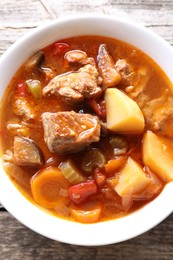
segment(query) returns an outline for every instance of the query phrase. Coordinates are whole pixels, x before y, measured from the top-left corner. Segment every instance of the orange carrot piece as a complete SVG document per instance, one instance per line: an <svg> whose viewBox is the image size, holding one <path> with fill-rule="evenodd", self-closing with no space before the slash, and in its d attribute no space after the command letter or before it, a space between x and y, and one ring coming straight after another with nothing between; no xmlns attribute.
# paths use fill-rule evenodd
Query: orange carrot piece
<svg viewBox="0 0 173 260"><path fill-rule="evenodd" d="M103 173L103 170L98 167L97 166L94 170L94 178L96 182L96 183L99 187L105 184L106 182L106 177Z"/></svg>
<svg viewBox="0 0 173 260"><path fill-rule="evenodd" d="M99 220L101 213L101 208L97 208L92 210L87 211L78 209L72 209L71 213L74 219L79 222L86 223L93 223L99 221Z"/></svg>
<svg viewBox="0 0 173 260"><path fill-rule="evenodd" d="M107 183L114 189L116 185L117 185L119 180L119 176L116 174L115 176L107 179Z"/></svg>
<svg viewBox="0 0 173 260"><path fill-rule="evenodd" d="M31 180L31 188L34 199L37 203L45 208L50 209L56 207L56 206L59 202L59 200L63 199L63 198L60 193L62 189L67 190L68 190L69 186L70 186L69 183L62 174L60 170L55 167L51 166L41 170L34 175Z"/></svg>
<svg viewBox="0 0 173 260"><path fill-rule="evenodd" d="M115 173L118 170L125 164L127 157L123 156L118 156L120 157L117 157L108 161L108 162L104 167L104 169L107 175L111 175Z"/></svg>

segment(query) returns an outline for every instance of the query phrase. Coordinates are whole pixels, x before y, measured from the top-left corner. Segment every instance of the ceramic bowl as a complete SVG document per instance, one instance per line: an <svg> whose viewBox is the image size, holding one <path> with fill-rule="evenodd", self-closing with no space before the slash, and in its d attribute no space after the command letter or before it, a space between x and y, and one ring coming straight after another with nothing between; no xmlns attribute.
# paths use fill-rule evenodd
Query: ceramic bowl
<svg viewBox="0 0 173 260"><path fill-rule="evenodd" d="M137 236L147 231L155 226L168 216L173 210L173 204L169 198L173 198L173 182L168 183L158 197L139 210L133 213L121 218L104 222L92 224L83 224L61 219L47 213L27 200L16 188L3 170L2 165L0 165L0 200L4 207L18 220L32 230L46 237L59 241L71 244L90 246L103 245L121 242ZM173 83L173 48L159 36L150 30L130 21L125 21L111 16L99 15L82 15L53 21L35 29L20 39L10 47L0 59L0 100L6 88L12 77L24 61L36 51L55 41L75 36L86 35L100 35L115 38L126 42L140 49L154 60L164 71Z"/></svg>

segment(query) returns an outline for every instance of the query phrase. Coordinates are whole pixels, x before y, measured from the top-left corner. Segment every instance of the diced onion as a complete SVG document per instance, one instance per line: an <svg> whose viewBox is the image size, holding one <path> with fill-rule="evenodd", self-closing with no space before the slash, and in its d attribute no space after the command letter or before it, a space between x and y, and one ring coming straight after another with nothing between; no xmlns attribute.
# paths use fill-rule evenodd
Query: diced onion
<svg viewBox="0 0 173 260"><path fill-rule="evenodd" d="M29 186L30 181L30 177L28 176L24 170L23 170L18 166L13 163L9 162L4 162L3 165L4 169L8 175L14 179L18 182L23 186L28 189L29 189L30 185Z"/></svg>
<svg viewBox="0 0 173 260"><path fill-rule="evenodd" d="M12 162L13 163L14 162L13 155L12 151L10 150L6 150L6 153L2 155L2 162L5 162L3 163L8 162Z"/></svg>
<svg viewBox="0 0 173 260"><path fill-rule="evenodd" d="M66 189L61 188L60 191L60 195L63 197L68 197L68 190Z"/></svg>

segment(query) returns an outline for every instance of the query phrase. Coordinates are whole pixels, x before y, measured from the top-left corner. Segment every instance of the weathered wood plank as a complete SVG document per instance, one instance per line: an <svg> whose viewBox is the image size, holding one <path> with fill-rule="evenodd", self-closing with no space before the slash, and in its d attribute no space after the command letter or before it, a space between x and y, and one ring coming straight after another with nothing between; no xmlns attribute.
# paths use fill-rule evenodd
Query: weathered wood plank
<svg viewBox="0 0 173 260"><path fill-rule="evenodd" d="M145 27L149 28L156 33L162 37L170 44L173 46L173 25L168 26L164 25L157 26L155 25L148 25Z"/></svg>
<svg viewBox="0 0 173 260"><path fill-rule="evenodd" d="M32 29L28 28L15 28L17 29L13 28L3 28L5 29L0 28L0 55L2 55L5 51L9 47L17 40L26 33L30 31Z"/></svg>
<svg viewBox="0 0 173 260"><path fill-rule="evenodd" d="M50 6L53 13L58 17L62 17L65 15L91 12L98 13L102 13L114 15L114 16L126 19L131 19L137 22L148 25L173 25L173 1L157 1L149 0L145 1L141 0L120 0L116 1L112 0L93 0L95 1L90 0L86 1L87 0L76 0L72 1L64 0L59 1L53 0L43 0L45 5Z"/></svg>
<svg viewBox="0 0 173 260"><path fill-rule="evenodd" d="M172 241L173 225L173 214L165 221L150 231L134 239L121 243L107 246L97 247L84 247L64 244L45 238L26 228L13 218L6 212L0 212L0 228L1 232L0 239L0 250L1 254L0 259L20 260L24 258L28 260L33 259L35 260L40 259L75 259L88 260L92 259L97 260L114 259L125 260L134 259L132 260L149 259L166 260L173 259L173 245ZM112 231L116 233L116 230Z"/></svg>
<svg viewBox="0 0 173 260"><path fill-rule="evenodd" d="M145 1L141 0L120 0L116 1L110 0L87 0L74 0L76 1L62 0L59 1L55 0L33 0L29 1L25 0L12 1L8 0L0 0L0 26L3 27L11 27L9 26L18 27L36 26L41 23L56 17L63 17L66 15L73 14L90 12L111 14L117 17L125 18L129 18L135 21L140 22L147 25L173 25L173 19L172 21L173 11L173 1L155 1L149 0Z"/></svg>
<svg viewBox="0 0 173 260"><path fill-rule="evenodd" d="M27 26L32 27L30 26L35 26L52 18L52 16L41 2L37 0L29 0L31 1L23 0L12 1L10 0L1 0L0 3L0 27L23 27Z"/></svg>

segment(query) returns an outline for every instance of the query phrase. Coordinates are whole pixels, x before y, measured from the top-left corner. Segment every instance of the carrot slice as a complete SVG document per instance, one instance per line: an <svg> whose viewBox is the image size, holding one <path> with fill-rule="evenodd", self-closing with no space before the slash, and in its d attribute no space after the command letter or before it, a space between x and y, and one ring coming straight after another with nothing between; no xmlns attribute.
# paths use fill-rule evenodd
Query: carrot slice
<svg viewBox="0 0 173 260"><path fill-rule="evenodd" d="M95 181L96 181L96 183L99 187L104 185L106 181L106 177L103 173L103 170L100 168L98 167L94 169L94 173L93 173Z"/></svg>
<svg viewBox="0 0 173 260"><path fill-rule="evenodd" d="M36 202L43 207L49 209L56 207L56 206L63 197L61 195L61 190L68 190L68 189L70 185L69 183L62 174L60 170L55 167L51 166L41 170L34 175L31 180L31 186L32 194Z"/></svg>
<svg viewBox="0 0 173 260"><path fill-rule="evenodd" d="M122 167L125 163L127 159L128 158L124 156L121 156L117 157L113 159L109 160L107 164L105 164L104 169L106 173L106 174L111 175L113 174Z"/></svg>
<svg viewBox="0 0 173 260"><path fill-rule="evenodd" d="M87 211L78 209L72 209L71 213L74 219L79 222L86 223L93 223L98 221L100 217L101 213L101 208L97 208L92 210Z"/></svg>

